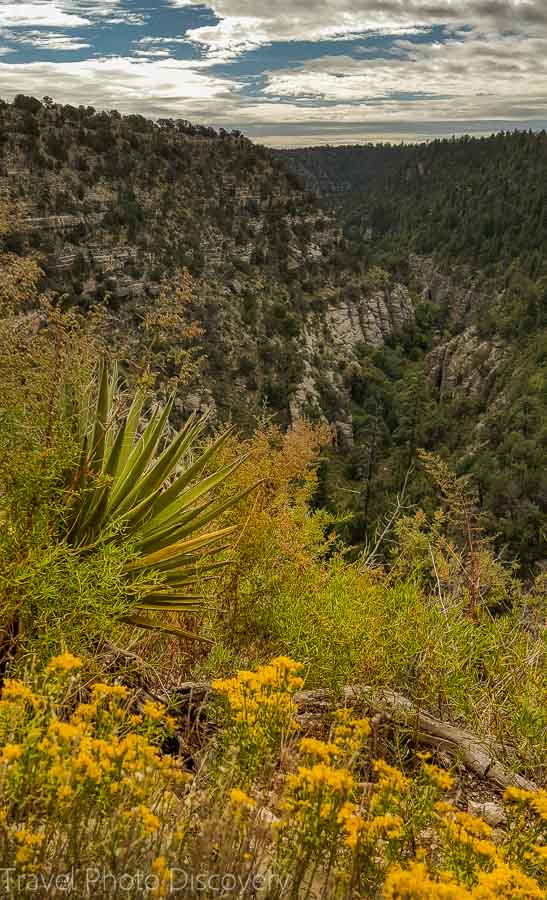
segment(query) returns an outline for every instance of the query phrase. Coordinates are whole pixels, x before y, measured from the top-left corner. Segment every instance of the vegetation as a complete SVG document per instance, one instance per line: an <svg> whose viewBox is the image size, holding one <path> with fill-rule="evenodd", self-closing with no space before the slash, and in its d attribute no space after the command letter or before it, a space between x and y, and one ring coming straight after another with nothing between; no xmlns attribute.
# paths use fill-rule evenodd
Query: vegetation
<svg viewBox="0 0 547 900"><path fill-rule="evenodd" d="M67 537L70 544L78 548L101 547L115 539L132 544L135 555L125 569L129 584L135 575L140 576L136 614L125 615L121 621L147 628L161 627L137 614L144 612L199 612L202 595L194 593L209 573L224 564L208 560L235 530L234 526L210 532L202 531L209 523L253 489L253 485L224 502L215 504L207 494L233 474L243 460L222 467L200 482L199 476L229 435L228 430L183 469L180 463L195 451L196 440L205 428L204 420L191 417L175 438L157 456L174 398L162 409L157 407L137 437L146 395L143 389L138 390L126 416L120 422L117 368L110 375L103 364L93 411L81 408L78 422L82 445L79 467L69 485L76 498L69 506Z"/></svg>
<svg viewBox="0 0 547 900"><path fill-rule="evenodd" d="M544 215L546 133L511 132L480 139L436 140L424 145L334 147L288 151L283 156L309 187L315 189L329 207L334 206L344 223L345 236L356 257L369 266L378 264L408 283L415 293L416 315L414 324L401 335L395 335L383 349L364 348L358 366L353 365L347 373L357 440L345 473L358 495L350 538L362 541L363 531L370 539L378 521L394 503L420 446L445 456L461 474L472 474L490 533L496 536L498 549L522 563L525 574L544 558L546 502L543 459L545 454L546 358L547 221ZM419 472L415 467L406 480L409 499L427 505L429 499ZM337 506L341 499L332 476L329 490Z"/></svg>
<svg viewBox="0 0 547 900"><path fill-rule="evenodd" d="M300 417L290 428L257 403L252 415L233 413L246 429L218 428L189 400L205 369L198 297L212 303L211 287L186 272L164 279L157 294L117 319L107 303L81 304L46 289L40 255L14 241L12 211L0 209L0 630L0 892L13 897L61 896L70 889L106 898L211 895L310 898L539 898L545 894L545 648L543 638L545 576L526 577L500 554L491 523L496 507L485 455L450 466L456 428L470 442L474 427L448 421L462 399L441 404L422 367L436 319L426 302L409 331L375 349L364 345L342 373L354 416L355 445L336 455L330 425ZM528 370L528 343L518 373L528 390L484 416L483 431L519 472L522 499L531 495L543 382ZM297 306L310 300L287 283L274 289L258 265L231 297L262 283L261 302L245 293L247 321L282 321L287 345L276 339L264 348L270 398L283 391L277 351L298 346ZM94 130L97 114L18 100L2 113L24 122L32 141L63 153L39 123ZM241 138L194 133L188 124L150 126L109 116L101 126L120 137L139 127L162 152L186 139L239 146ZM471 768L463 746L429 736L428 755L420 725L423 716L466 735L491 761ZM538 502L520 536L531 561L540 559L541 510ZM377 264L354 276L368 293L390 291L393 277ZM496 828L472 812L477 798L495 805ZM338 414L336 389L325 381L321 400ZM406 704L404 719L388 715L387 696ZM334 502L358 483L358 507ZM254 378L253 355L239 362L240 377ZM296 306L273 313L284 290ZM223 307L209 321L233 329ZM522 502L511 522L516 530L525 521ZM522 469L519 445L531 463Z"/></svg>
<svg viewBox="0 0 547 900"><path fill-rule="evenodd" d="M507 827L496 835L484 821L459 810L453 801L453 775L432 763L427 752L415 759L411 777L381 759L372 760L368 743L370 724L343 707L336 712L326 739L298 736L292 692L302 684L298 664L285 657L213 685L227 703L224 738L193 779L174 758L162 754L157 743L176 723L159 705L147 701L136 714L126 687L95 681L87 690L87 699L75 706L71 701L81 661L67 652L52 659L32 685L12 679L5 681L0 702L2 749L0 758L2 862L8 892L24 898L47 888L49 897L61 896L69 880L74 891L94 890L97 897L118 897L130 889L132 897L169 896L179 891L190 897L215 888L236 896L298 897L305 896L409 898L542 898L547 814L547 795L511 788L505 792ZM365 790L358 783L365 773L371 778Z"/></svg>

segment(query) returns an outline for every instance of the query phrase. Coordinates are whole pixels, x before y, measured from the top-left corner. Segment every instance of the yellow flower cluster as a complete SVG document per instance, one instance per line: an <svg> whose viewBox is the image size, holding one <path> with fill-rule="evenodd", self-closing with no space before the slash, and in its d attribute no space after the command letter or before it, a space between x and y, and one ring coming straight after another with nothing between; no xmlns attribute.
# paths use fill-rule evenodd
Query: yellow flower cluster
<svg viewBox="0 0 547 900"><path fill-rule="evenodd" d="M17 759L20 758L23 753L23 747L19 744L8 744L10 743L4 745L2 749L0 760L1 762L8 763L12 762Z"/></svg>
<svg viewBox="0 0 547 900"><path fill-rule="evenodd" d="M545 897L545 893L534 880L519 870L511 867L500 861L491 870L480 872L476 885L468 889L463 885L458 883L455 877L449 873L443 873L443 877L436 881L430 874L422 861L412 861L406 867L396 866L390 869L385 881L382 893L383 900L538 900Z"/></svg>
<svg viewBox="0 0 547 900"><path fill-rule="evenodd" d="M268 756L274 751L278 752L283 742L297 727L294 718L296 708L292 695L303 685L303 679L296 674L302 666L287 657L279 656L255 672L241 671L233 678L213 681L213 688L225 696L230 710L231 720L227 733L236 752L239 766L250 777L260 769Z"/></svg>
<svg viewBox="0 0 547 900"><path fill-rule="evenodd" d="M384 884L382 895L383 900L468 900L471 896L467 889L452 881L443 883L437 882L430 877L425 862L411 862L407 868L396 866L390 869Z"/></svg>
<svg viewBox="0 0 547 900"><path fill-rule="evenodd" d="M18 680L7 678L4 682L2 690L2 702L7 703L21 701L33 704L37 702L38 698L29 687L22 682Z"/></svg>
<svg viewBox="0 0 547 900"><path fill-rule="evenodd" d="M450 791L454 785L454 779L448 772L432 764L423 761L422 766L422 771L431 784L432 784L441 791Z"/></svg>
<svg viewBox="0 0 547 900"><path fill-rule="evenodd" d="M292 700L292 694L303 685L303 680L296 674L303 667L287 657L280 656L272 660L270 664L260 667L256 672L241 670L234 678L214 680L212 685L214 689L226 696L232 712L236 715L236 719L253 725L259 717L262 709L272 707L292 713L296 710Z"/></svg>
<svg viewBox="0 0 547 900"><path fill-rule="evenodd" d="M302 755L319 759L328 764L334 758L339 755L340 749L338 745L332 742L327 742L313 738L303 738L299 744L299 750Z"/></svg>
<svg viewBox="0 0 547 900"><path fill-rule="evenodd" d="M342 825L345 836L345 843L351 850L355 850L361 840L366 845L374 844L380 839L389 841L399 839L403 832L403 822L402 817L388 813L368 818L359 813L358 808L355 803L345 803L338 816L338 822Z"/></svg>
<svg viewBox="0 0 547 900"><path fill-rule="evenodd" d="M79 658L66 653L52 659L39 676L39 686L34 690L21 681L7 679L0 702L0 789L5 805L0 812L0 866L37 878L68 867L68 851L84 864L87 859L92 867L101 866L115 845L116 855L135 854L119 865L129 866L136 857L155 879L151 896L164 897L170 893L171 875L166 858L176 861L188 833L187 823L180 818L183 791L191 780L177 759L162 754L156 741L169 727L169 718L160 704L145 704L140 717L129 712L129 690L123 685L98 682L91 687L89 701L78 705L67 718L65 674L79 669Z"/></svg>
<svg viewBox="0 0 547 900"><path fill-rule="evenodd" d="M529 791L515 787L508 787L504 793L504 799L507 804L525 809L536 816L544 822L547 822L547 790L540 790L536 792Z"/></svg>
<svg viewBox="0 0 547 900"><path fill-rule="evenodd" d="M286 783L287 787L294 791L302 789L307 790L314 790L322 788L328 788L336 792L346 792L351 790L354 785L354 781L350 772L345 769L339 769L331 767L323 763L318 763L310 767L299 767L297 774L289 774L286 779Z"/></svg>
<svg viewBox="0 0 547 900"><path fill-rule="evenodd" d="M145 804L139 804L137 811L145 833L150 834L157 830L160 826L160 820Z"/></svg>
<svg viewBox="0 0 547 900"><path fill-rule="evenodd" d="M538 900L545 899L546 893L535 880L516 868L510 866L498 859L493 870L481 872L478 877L477 885L472 889L470 896L475 900Z"/></svg>
<svg viewBox="0 0 547 900"><path fill-rule="evenodd" d="M230 803L237 808L242 808L253 809L256 805L256 801L245 792L237 788L232 788L229 793Z"/></svg>
<svg viewBox="0 0 547 900"><path fill-rule="evenodd" d="M349 754L353 754L361 750L370 733L370 726L367 719L359 719L353 718L350 710L346 708L341 708L335 714L335 718L336 722L332 740L340 749Z"/></svg>
<svg viewBox="0 0 547 900"><path fill-rule="evenodd" d="M403 775L401 771L389 765L383 760L380 759L373 762L373 768L378 777L378 790L386 793L402 795L408 792L411 784L410 779Z"/></svg>
<svg viewBox="0 0 547 900"><path fill-rule="evenodd" d="M24 827L23 828L11 829L11 835L14 840L16 846L15 855L15 861L24 867L34 859L36 852L41 846L44 840L44 833L34 832Z"/></svg>
<svg viewBox="0 0 547 900"><path fill-rule="evenodd" d="M82 666L81 659L68 652L64 653L52 658L47 666L46 671L50 673L67 673Z"/></svg>

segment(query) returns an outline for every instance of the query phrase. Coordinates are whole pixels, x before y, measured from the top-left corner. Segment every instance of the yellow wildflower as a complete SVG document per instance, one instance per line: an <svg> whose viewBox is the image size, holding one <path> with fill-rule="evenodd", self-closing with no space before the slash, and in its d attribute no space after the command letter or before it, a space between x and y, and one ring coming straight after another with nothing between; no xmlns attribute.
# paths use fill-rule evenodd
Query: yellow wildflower
<svg viewBox="0 0 547 900"><path fill-rule="evenodd" d="M256 804L255 800L243 791L237 788L232 788L229 793L230 800L233 805L239 807L246 807L250 809L254 808Z"/></svg>
<svg viewBox="0 0 547 900"><path fill-rule="evenodd" d="M378 785L381 790L388 790L402 794L407 793L410 787L410 780L406 777L397 769L389 765L383 760L380 759L373 762L374 771L378 774Z"/></svg>
<svg viewBox="0 0 547 900"><path fill-rule="evenodd" d="M49 726L48 732L51 736L56 737L63 741L74 741L82 737L82 733L79 726L74 724L55 720Z"/></svg>
<svg viewBox="0 0 547 900"><path fill-rule="evenodd" d="M452 789L454 785L454 779L448 772L434 765L423 762L422 766L422 770L428 779L434 786L443 791L448 791Z"/></svg>
<svg viewBox="0 0 547 900"><path fill-rule="evenodd" d="M93 685L92 694L94 698L109 697L116 697L122 699L127 698L128 694L128 690L125 686L119 685L111 685L100 682L98 682Z"/></svg>
<svg viewBox="0 0 547 900"><path fill-rule="evenodd" d="M419 751L416 753L416 757L422 761L426 762L430 759L432 755L430 751Z"/></svg>
<svg viewBox="0 0 547 900"><path fill-rule="evenodd" d="M21 700L33 703L37 702L37 698L30 688L22 682L18 680L8 678L4 682L2 690L2 699L8 701Z"/></svg>
<svg viewBox="0 0 547 900"><path fill-rule="evenodd" d="M333 757L339 752L339 748L333 743L326 742L313 738L303 738L299 744L299 749L302 754L318 757L324 762L329 763Z"/></svg>
<svg viewBox="0 0 547 900"><path fill-rule="evenodd" d="M160 826L160 820L146 805L142 804L138 807L138 811L146 832L151 833L157 830Z"/></svg>
<svg viewBox="0 0 547 900"><path fill-rule="evenodd" d="M80 667L82 664L80 659L69 652L65 652L63 654L53 657L50 661L45 671L52 673L57 672L61 673L64 672L68 672Z"/></svg>
<svg viewBox="0 0 547 900"><path fill-rule="evenodd" d="M500 861L492 871L479 873L477 885L473 890L471 895L474 900L532 900L545 898L545 893L534 879L524 874L521 870L513 868Z"/></svg>
<svg viewBox="0 0 547 900"><path fill-rule="evenodd" d="M73 794L72 788L67 785L61 785L57 790L57 796L59 800L66 800L70 798Z"/></svg>
<svg viewBox="0 0 547 900"><path fill-rule="evenodd" d="M148 701L144 703L142 708L142 712L145 717L154 721L158 721L163 719L166 711L164 706L158 703L152 701Z"/></svg>
<svg viewBox="0 0 547 900"><path fill-rule="evenodd" d="M456 811L453 818L455 823L463 828L470 834L480 837L489 837L492 832L492 828L484 820L461 811Z"/></svg>
<svg viewBox="0 0 547 900"><path fill-rule="evenodd" d="M17 849L15 854L15 858L16 862L21 864L25 864L31 860L33 855L32 849L26 846L22 846Z"/></svg>
<svg viewBox="0 0 547 900"><path fill-rule="evenodd" d="M391 869L387 876L381 897L385 900L469 900L473 895L463 887L454 882L450 883L445 882L441 883L434 881L430 876L424 863L420 862L410 863L407 869L398 866Z"/></svg>
<svg viewBox="0 0 547 900"><path fill-rule="evenodd" d="M373 817L365 822L363 828L369 838L373 840L383 837L390 839L398 838L402 835L403 821L400 817L386 812L384 815Z"/></svg>
<svg viewBox="0 0 547 900"><path fill-rule="evenodd" d="M9 763L21 757L23 753L23 749L21 745L15 744L6 744L2 749L2 754L1 761Z"/></svg>
<svg viewBox="0 0 547 900"><path fill-rule="evenodd" d="M311 767L299 767L297 774L287 776L287 785L291 788L295 788L303 786L307 786L311 788L325 786L330 788L334 791L350 791L354 784L354 780L350 772L346 769L336 769L328 766L323 763L319 763Z"/></svg>

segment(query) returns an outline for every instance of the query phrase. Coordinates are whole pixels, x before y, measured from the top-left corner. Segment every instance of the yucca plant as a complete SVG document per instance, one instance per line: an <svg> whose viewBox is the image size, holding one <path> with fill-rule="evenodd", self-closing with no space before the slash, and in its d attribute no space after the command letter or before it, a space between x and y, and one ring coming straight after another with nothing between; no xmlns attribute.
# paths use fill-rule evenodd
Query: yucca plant
<svg viewBox="0 0 547 900"><path fill-rule="evenodd" d="M81 458L71 484L67 530L68 542L81 549L90 549L104 541L128 542L136 555L125 569L129 593L134 575L139 575L139 594L134 611L120 619L129 624L190 637L197 636L178 628L143 617L142 613L197 612L203 609L203 596L196 592L203 581L215 577L212 573L228 563L213 558L230 544L228 540L236 531L237 525L207 532L207 526L257 486L251 486L222 501L215 500L214 489L228 480L246 457L223 465L204 478L203 472L233 430L229 428L185 466L181 463L191 455L204 431L207 417L193 415L173 439L167 440L166 432L174 397L163 407L156 405L142 429L140 425L147 396L146 388L138 387L126 416L121 415L121 400L117 370L103 363L100 368L96 400L82 405L77 414L81 443Z"/></svg>

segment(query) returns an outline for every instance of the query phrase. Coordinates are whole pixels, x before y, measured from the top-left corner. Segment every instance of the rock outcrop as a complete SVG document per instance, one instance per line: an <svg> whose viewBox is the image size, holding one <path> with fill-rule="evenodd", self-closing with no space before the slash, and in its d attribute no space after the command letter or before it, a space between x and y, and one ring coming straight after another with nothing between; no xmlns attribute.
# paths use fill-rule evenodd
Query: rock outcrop
<svg viewBox="0 0 547 900"><path fill-rule="evenodd" d="M486 393L495 376L497 369L508 351L502 341L482 340L475 327L471 325L460 334L441 344L428 354L425 361L427 374L431 381L438 389L440 397L452 396L459 392L472 400L478 399Z"/></svg>

